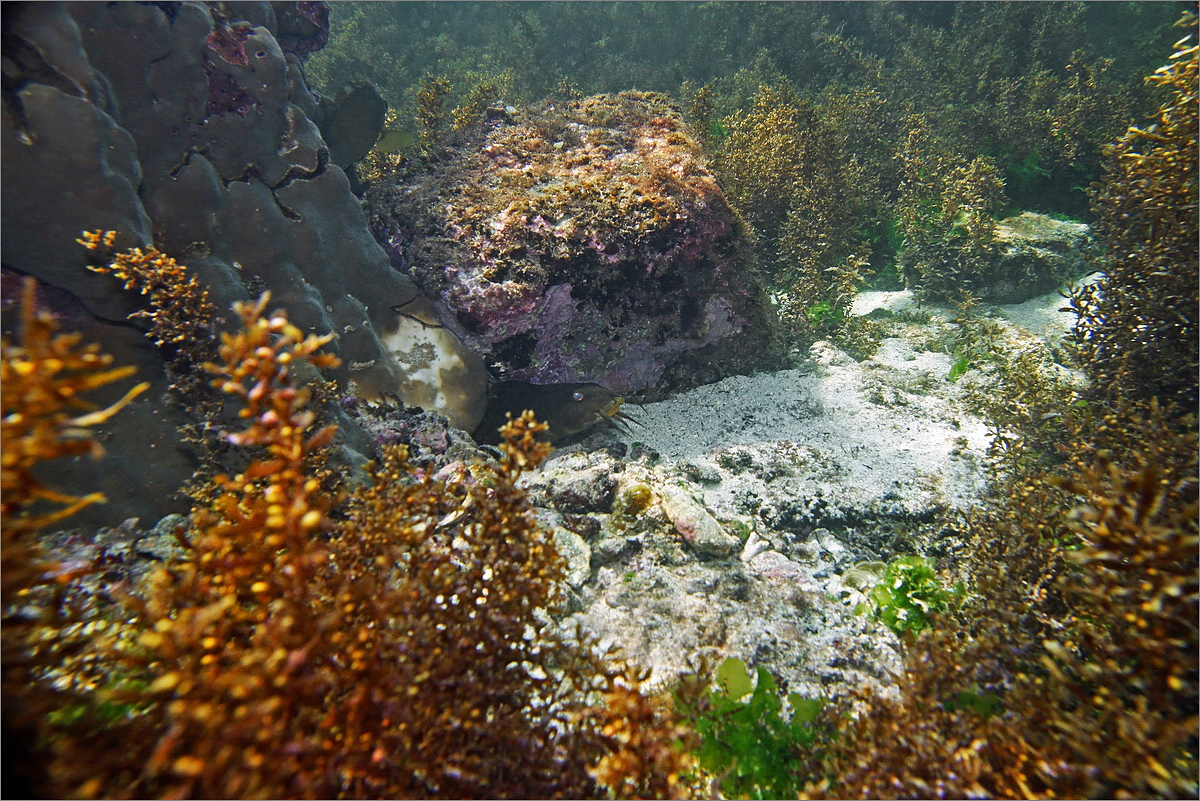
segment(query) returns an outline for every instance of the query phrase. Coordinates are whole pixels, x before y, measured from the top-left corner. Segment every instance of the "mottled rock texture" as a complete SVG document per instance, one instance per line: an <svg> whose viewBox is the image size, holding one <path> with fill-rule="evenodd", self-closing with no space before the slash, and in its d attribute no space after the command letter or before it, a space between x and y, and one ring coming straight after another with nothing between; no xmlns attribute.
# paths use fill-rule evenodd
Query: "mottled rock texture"
<svg viewBox="0 0 1200 801"><path fill-rule="evenodd" d="M854 564L854 557L838 538L857 535L848 526L839 526L839 535L812 526L799 537L754 515L754 504L779 491L769 486L770 477L751 468L760 484L758 499L746 493L734 501L688 480L676 461L616 458L603 450L586 453L563 450L521 481L543 523L554 527L556 542L570 563L571 614L561 625L569 634L578 622L604 646L616 646L624 657L651 671L651 685L666 689L678 677L693 672L697 656L718 661L732 655L764 667L790 683L791 689L812 695L853 688L885 689L899 664L897 644L891 633L842 601L839 574ZM589 511L585 517L596 525L584 528L579 518L552 508L573 477L586 474L621 486L611 511ZM879 539L864 538L858 553L878 559ZM877 519L881 532L907 523L885 514ZM736 482L743 477L716 466L718 484ZM758 542L753 554L741 553L742 540Z"/></svg>
<svg viewBox="0 0 1200 801"><path fill-rule="evenodd" d="M319 3L186 4L96 3L33 3L4 8L6 77L3 125L3 267L71 293L94 319L88 331L122 362L139 364L141 379L155 381L164 374L161 355L124 335L135 331L126 317L144 302L109 277L87 271L88 252L74 242L81 230L117 230L117 248L153 245L187 263L207 287L219 311L270 289L273 307L285 307L294 323L307 332L337 335L329 347L343 363L327 377L354 384L368 398L388 393L449 415L457 426L471 430L482 415L486 378L481 361L445 330L430 326L432 311L410 279L396 272L368 231L362 209L312 117L321 115L304 81L302 59L328 36L328 9ZM166 403L161 383L112 421L105 460L82 468L56 466L62 483L106 491L114 502L88 511L109 524L131 516L154 519L183 505L169 496L196 466L175 434L188 409ZM136 507L120 509L114 500L152 483L156 491L129 499Z"/></svg>
<svg viewBox="0 0 1200 801"><path fill-rule="evenodd" d="M372 229L398 269L412 276L433 303L442 322L511 378L540 383L592 381L621 392L669 391L776 365L772 318L752 263L746 227L731 209L674 106L662 95L628 92L570 101L548 101L515 113L489 113L395 182L378 184L366 192Z"/></svg>
<svg viewBox="0 0 1200 801"><path fill-rule="evenodd" d="M1059 220L1040 214L1027 211L996 223L995 237L998 248L986 287L981 294L988 302L996 304L1016 304L1047 293L1096 269L1096 261L1101 251L1087 224Z"/></svg>

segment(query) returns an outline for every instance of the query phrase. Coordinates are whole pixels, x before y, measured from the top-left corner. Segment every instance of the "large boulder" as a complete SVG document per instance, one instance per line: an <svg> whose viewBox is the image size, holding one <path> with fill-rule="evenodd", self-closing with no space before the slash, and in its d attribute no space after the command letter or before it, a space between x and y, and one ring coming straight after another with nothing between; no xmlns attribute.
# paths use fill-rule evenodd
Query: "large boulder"
<svg viewBox="0 0 1200 801"><path fill-rule="evenodd" d="M372 229L398 269L411 276L432 302L442 323L510 377L541 384L591 381L625 393L672 390L776 365L772 314L753 265L748 232L726 200L675 106L663 95L627 91L572 101L547 101L523 110L495 106L480 120L399 179L377 183L365 193Z"/></svg>
<svg viewBox="0 0 1200 801"><path fill-rule="evenodd" d="M981 295L988 302L996 304L1015 304L1043 295L1094 270L1101 247L1092 237L1089 225L1059 220L1038 213L1026 211L996 223L994 236L998 247L995 262Z"/></svg>

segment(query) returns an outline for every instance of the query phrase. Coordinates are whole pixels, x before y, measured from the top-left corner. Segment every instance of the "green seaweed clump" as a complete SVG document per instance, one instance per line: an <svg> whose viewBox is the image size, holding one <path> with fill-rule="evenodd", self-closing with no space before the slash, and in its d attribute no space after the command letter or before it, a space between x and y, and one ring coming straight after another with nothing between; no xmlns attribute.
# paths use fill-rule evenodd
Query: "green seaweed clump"
<svg viewBox="0 0 1200 801"><path fill-rule="evenodd" d="M788 694L787 701L792 714L787 721L782 714L784 706L773 677L765 668L757 667L757 681L752 681L743 660L729 657L717 668L716 679L721 686L686 713L701 740L697 753L701 767L718 777L721 792L727 797L761 799L768 798L794 798L810 778L807 769L826 732L812 724L825 703L820 699L805 698L796 693Z"/></svg>
<svg viewBox="0 0 1200 801"><path fill-rule="evenodd" d="M897 635L916 634L932 625L930 616L945 614L965 596L965 589L960 581L948 590L939 578L930 560L917 556L901 556L891 560L879 580L867 593L873 617L882 622ZM868 611L868 607L861 603L854 611L860 613Z"/></svg>
<svg viewBox="0 0 1200 801"><path fill-rule="evenodd" d="M951 383L955 382L971 369L971 363L968 357L956 352L954 361L946 376L946 380Z"/></svg>

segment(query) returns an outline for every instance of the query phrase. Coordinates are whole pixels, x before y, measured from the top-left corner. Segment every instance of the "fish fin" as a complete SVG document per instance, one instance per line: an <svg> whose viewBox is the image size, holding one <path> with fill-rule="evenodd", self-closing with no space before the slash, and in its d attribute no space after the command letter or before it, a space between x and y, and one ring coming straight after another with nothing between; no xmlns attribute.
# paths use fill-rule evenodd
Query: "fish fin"
<svg viewBox="0 0 1200 801"><path fill-rule="evenodd" d="M644 424L636 418L626 413L623 408L613 413L613 416L625 423L634 425L640 428L645 428Z"/></svg>
<svg viewBox="0 0 1200 801"><path fill-rule="evenodd" d="M604 420L613 427L626 436L631 437L633 436L632 432L626 422L629 418L623 416L619 411L611 414L603 414Z"/></svg>

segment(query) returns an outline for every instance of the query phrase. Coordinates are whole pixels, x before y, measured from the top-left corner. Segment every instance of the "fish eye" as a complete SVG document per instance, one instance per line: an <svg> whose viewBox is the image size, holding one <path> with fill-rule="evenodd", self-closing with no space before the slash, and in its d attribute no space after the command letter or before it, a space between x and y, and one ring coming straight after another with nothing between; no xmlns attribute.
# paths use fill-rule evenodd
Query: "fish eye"
<svg viewBox="0 0 1200 801"><path fill-rule="evenodd" d="M581 402L584 398L584 393L577 391L573 393L573 400L577 402Z"/></svg>

